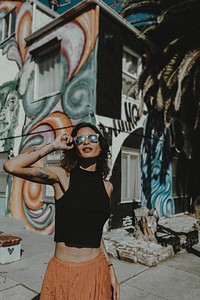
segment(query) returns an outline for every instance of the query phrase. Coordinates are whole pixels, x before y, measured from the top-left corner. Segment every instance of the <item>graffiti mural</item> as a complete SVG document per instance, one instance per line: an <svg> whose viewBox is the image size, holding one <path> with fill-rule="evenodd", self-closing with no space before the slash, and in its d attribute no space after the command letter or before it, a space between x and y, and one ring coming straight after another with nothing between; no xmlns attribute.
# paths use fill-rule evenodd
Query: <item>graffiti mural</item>
<svg viewBox="0 0 200 300"><path fill-rule="evenodd" d="M175 208L174 201L172 197L172 172L170 146L167 128L164 126L160 112L153 111L153 112L149 114L145 127L145 136L143 142L141 151L142 153L141 165L142 175L142 193L141 197L142 205L146 206L150 209L155 207L160 217L161 216L168 216L174 214Z"/></svg>
<svg viewBox="0 0 200 300"><path fill-rule="evenodd" d="M24 219L27 223L27 227L31 229L33 228L39 231L43 231L50 234L53 232L54 228L54 204L42 202L43 196L42 189L42 185L34 183L15 177L13 180L12 190L10 203L11 207L11 213L13 217L20 219ZM21 145L21 152L23 152L31 150L33 146L39 145L42 146L46 144L50 141L55 138L60 134L66 131L66 128L70 128L68 130L69 134L71 130L71 122L67 116L63 113L55 112L50 114L33 127L29 134L26 137ZM44 165L44 160L42 159L35 165L40 166ZM54 129L58 128L58 130Z"/></svg>
<svg viewBox="0 0 200 300"><path fill-rule="evenodd" d="M8 2L1 3L0 9L2 17L16 5L16 34L5 41L4 45L2 45L3 54L10 60L15 61L19 70L16 76L15 82L7 84L5 93L5 86L0 87L1 96L0 119L1 151L15 147L14 155L22 152L31 150L34 146L42 146L52 140L58 135L64 131L71 132L73 124L83 121L96 122L94 114L95 110L96 92L96 56L98 41L98 27L99 11L98 7L80 15L72 21L54 28L47 34L36 40L28 48L25 44L25 37L31 33L32 17L32 7L29 2L21 3ZM51 234L54 229L54 204L43 201L44 194L41 184L32 183L22 179L13 177L9 179L8 196L6 211L9 211L14 218L25 220L27 227L35 230ZM34 99L35 71L35 62L31 52L43 45L48 45L48 42L57 37L60 43L60 54L61 76L59 93L48 97L48 95L39 101ZM17 150L15 146L16 139L11 139L13 145L6 146L8 142L8 136L15 136L14 128L18 127L19 118L25 118L19 121L21 125L20 139ZM43 159L36 163L41 166L45 163ZM20 107L24 109L21 115Z"/></svg>
<svg viewBox="0 0 200 300"><path fill-rule="evenodd" d="M9 149L14 147L12 139L8 138L11 137L15 131L15 129L18 125L19 111L19 97L20 97L13 82L9 82L0 87L0 101L1 99L0 105L1 103L0 110L0 151L8 151Z"/></svg>
<svg viewBox="0 0 200 300"><path fill-rule="evenodd" d="M30 2L0 1L0 25L4 23L6 14L12 12L15 19L15 31L9 36L2 31L0 36L3 41L0 45L1 56L10 63L15 64L15 72L10 71L12 78L9 82L4 82L0 87L0 152L8 151L14 155L30 150L36 146L40 147L51 141L59 134L66 131L70 133L74 125L81 121L90 122L97 125L108 138L112 153L111 171L119 155L124 143L138 128L142 128L147 117L147 110L140 116L140 99L131 99L126 98L118 99L121 103L121 116L117 119L101 116L96 114L97 55L99 47L99 7L95 6L80 13L74 7L75 17L69 19L66 12L66 19L58 17L55 22L51 21L51 26L47 27L32 34L32 23L38 21L33 19L33 7ZM142 179L143 183L142 196L142 203L150 207L156 207L160 215L174 214L174 205L171 193L171 166L165 151L167 134L157 126L150 126L154 119L152 116L146 120L148 124L142 148ZM54 204L46 201L44 189L41 184L32 183L22 179L8 176L7 194L5 211L13 217L25 220L27 228L51 234L54 230ZM51 50L56 44L59 51L59 85L56 91L37 96L38 69L38 55L51 56ZM128 215L124 215L123 224L128 226L130 221ZM42 166L47 162L42 158L37 164ZM159 138L151 140L151 135Z"/></svg>
<svg viewBox="0 0 200 300"><path fill-rule="evenodd" d="M32 6L29 2L5 1L0 1L0 14L1 24L3 24L2 21L6 14L13 10L15 14L14 13L13 19L15 19L15 33L8 38L4 40L0 47L3 51L3 54L7 56L8 60L12 60L17 63L19 70L27 58L28 53L28 49L26 47L25 37L31 33L32 17Z"/></svg>

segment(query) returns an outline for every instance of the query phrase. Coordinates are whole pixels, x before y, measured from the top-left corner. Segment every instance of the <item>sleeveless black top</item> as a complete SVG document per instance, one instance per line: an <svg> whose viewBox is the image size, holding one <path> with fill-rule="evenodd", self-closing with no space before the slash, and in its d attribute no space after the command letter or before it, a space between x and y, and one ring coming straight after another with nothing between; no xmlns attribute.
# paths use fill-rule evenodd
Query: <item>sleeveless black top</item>
<svg viewBox="0 0 200 300"><path fill-rule="evenodd" d="M82 248L86 247L89 248L99 248L104 224L110 215L110 200L105 188L102 178L98 175L96 171L88 171L78 168L77 168L70 173L70 182L68 190L65 192L61 198L55 201L55 235L54 240L57 242L64 242L68 246L72 246Z"/></svg>

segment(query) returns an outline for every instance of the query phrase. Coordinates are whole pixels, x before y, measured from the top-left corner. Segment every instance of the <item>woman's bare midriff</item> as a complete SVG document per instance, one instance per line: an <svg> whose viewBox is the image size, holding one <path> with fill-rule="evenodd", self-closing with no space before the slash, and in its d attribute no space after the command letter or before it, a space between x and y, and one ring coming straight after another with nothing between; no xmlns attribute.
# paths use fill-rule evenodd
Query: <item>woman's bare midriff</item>
<svg viewBox="0 0 200 300"><path fill-rule="evenodd" d="M82 262L86 261L91 260L98 256L101 251L100 248L79 248L66 246L64 242L58 242L60 243L56 243L55 252L55 254L54 255L59 259L63 261L70 262Z"/></svg>

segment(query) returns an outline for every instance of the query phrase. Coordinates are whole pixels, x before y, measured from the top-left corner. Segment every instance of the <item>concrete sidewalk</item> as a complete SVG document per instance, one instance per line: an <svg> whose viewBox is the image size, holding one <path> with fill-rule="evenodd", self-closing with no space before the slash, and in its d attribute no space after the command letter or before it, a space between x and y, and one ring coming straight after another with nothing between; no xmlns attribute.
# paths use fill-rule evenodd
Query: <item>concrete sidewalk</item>
<svg viewBox="0 0 200 300"><path fill-rule="evenodd" d="M200 298L200 248L199 244L193 247L192 253L185 252L177 253L174 257L160 263L154 267L150 267L137 263L130 263L116 259L112 259L121 287L121 295L120 300L173 300L189 300L187 299L196 300ZM6 217L0 216L0 231L19 236L22 238L22 256L20 261L9 263L11 264L0 265L0 300L29 300L38 299L38 295L40 291L43 278L47 264L54 251L54 244L53 237L25 229L25 224L21 221L16 220ZM185 216L185 221L187 224L187 216Z"/></svg>

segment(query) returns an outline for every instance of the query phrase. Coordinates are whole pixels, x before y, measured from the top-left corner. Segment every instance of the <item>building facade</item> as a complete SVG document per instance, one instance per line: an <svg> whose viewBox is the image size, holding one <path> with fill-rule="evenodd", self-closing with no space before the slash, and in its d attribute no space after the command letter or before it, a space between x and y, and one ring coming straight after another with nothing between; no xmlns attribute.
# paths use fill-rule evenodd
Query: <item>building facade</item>
<svg viewBox="0 0 200 300"><path fill-rule="evenodd" d="M155 206L161 216L175 213L172 191L172 169L170 164L167 180L156 187L155 173L160 171L158 163L162 158L160 150L163 146L161 141L156 150L155 163L151 182L149 186L145 180L148 171L148 161L143 142L144 132L147 116L146 109L140 114L140 100L133 87L141 71L141 57L144 50L145 42L137 37L138 31L125 20L101 1L84 1L71 9L59 15L37 1L0 1L0 23L2 28L0 38L0 65L2 71L0 77L0 152L1 170L0 213L15 218L25 220L28 228L50 234L54 232L54 202L52 186L45 186L7 175L3 170L2 165L8 158L28 150L35 146L41 146L51 141L58 135L66 131L70 133L74 125L80 122L85 121L95 124L108 139L112 155L110 178L114 185L114 189L111 201L111 215L109 227L114 228L131 225L134 208L147 203L149 189L156 199ZM55 152L36 163L40 166L58 164L61 153ZM143 184L142 180L146 183L147 189L142 188ZM161 198L156 197L161 192Z"/></svg>

